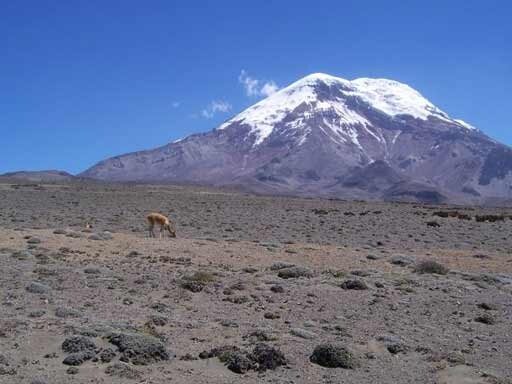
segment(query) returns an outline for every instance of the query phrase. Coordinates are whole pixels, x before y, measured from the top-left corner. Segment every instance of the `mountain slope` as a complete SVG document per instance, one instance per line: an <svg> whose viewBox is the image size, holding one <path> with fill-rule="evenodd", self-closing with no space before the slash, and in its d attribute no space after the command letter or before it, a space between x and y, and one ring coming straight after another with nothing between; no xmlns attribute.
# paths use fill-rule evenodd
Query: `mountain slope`
<svg viewBox="0 0 512 384"><path fill-rule="evenodd" d="M409 86L392 80L363 78L351 81L323 74L312 74L296 82L245 110L211 132L194 135L156 149L126 154L102 161L80 175L103 180L153 182L188 182L219 185L240 185L250 190L271 193L287 193L362 198L383 198L395 196L416 200L446 200L466 202L494 198L511 199L512 150L498 143L467 123L450 117Z"/></svg>
<svg viewBox="0 0 512 384"><path fill-rule="evenodd" d="M64 171L54 170L46 170L42 171L21 171L5 173L0 175L1 178L34 182L51 182L68 181L74 179L74 176Z"/></svg>

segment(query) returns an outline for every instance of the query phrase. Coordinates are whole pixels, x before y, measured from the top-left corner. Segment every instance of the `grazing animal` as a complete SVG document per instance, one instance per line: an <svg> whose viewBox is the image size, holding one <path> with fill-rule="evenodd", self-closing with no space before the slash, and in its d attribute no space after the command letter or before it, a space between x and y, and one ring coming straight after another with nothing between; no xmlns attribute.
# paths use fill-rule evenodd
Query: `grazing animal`
<svg viewBox="0 0 512 384"><path fill-rule="evenodd" d="M165 216L161 214L157 213L151 213L147 216L147 220L149 225L149 237L156 237L154 232L154 228L155 224L160 225L160 238L162 237L162 233L164 229L168 231L171 237L176 237L176 232L174 228L169 219Z"/></svg>

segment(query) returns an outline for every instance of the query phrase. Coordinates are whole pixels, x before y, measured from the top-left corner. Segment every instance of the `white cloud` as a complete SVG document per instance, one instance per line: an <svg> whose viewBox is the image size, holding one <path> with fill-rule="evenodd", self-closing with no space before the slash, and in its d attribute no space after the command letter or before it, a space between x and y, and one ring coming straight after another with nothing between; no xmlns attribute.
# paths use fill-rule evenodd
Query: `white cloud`
<svg viewBox="0 0 512 384"><path fill-rule="evenodd" d="M221 112L219 113L224 113L229 112L232 108L231 104L225 101L221 100L214 100L205 108L201 111L201 115L206 118L210 119L213 118L216 113Z"/></svg>
<svg viewBox="0 0 512 384"><path fill-rule="evenodd" d="M173 101L175 102L172 102L171 106L174 108L178 108L181 104L181 103L177 101Z"/></svg>
<svg viewBox="0 0 512 384"><path fill-rule="evenodd" d="M261 89L260 92L263 96L267 97L275 93L280 89L274 81L270 81L266 83L265 83Z"/></svg>
<svg viewBox="0 0 512 384"><path fill-rule="evenodd" d="M267 97L280 90L276 83L272 80L268 81L262 83L260 80L252 78L248 74L246 70L242 70L238 78L239 83L243 85L247 96L252 97Z"/></svg>
<svg viewBox="0 0 512 384"><path fill-rule="evenodd" d="M248 76L247 72L244 70L242 70L238 78L239 82L240 83L244 86L247 96L257 96L258 94L258 89L257 89L259 81Z"/></svg>

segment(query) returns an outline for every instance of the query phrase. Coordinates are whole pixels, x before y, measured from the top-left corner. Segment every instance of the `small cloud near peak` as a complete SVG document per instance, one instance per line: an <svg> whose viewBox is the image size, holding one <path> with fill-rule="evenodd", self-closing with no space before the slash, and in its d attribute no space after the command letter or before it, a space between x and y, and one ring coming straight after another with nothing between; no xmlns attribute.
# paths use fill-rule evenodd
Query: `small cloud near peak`
<svg viewBox="0 0 512 384"><path fill-rule="evenodd" d="M213 118L217 113L225 113L231 111L232 107L230 103L222 100L214 100L208 104L208 106L201 111L201 115L206 118L209 119Z"/></svg>
<svg viewBox="0 0 512 384"><path fill-rule="evenodd" d="M272 80L268 81L262 81L254 78L249 75L246 70L242 70L238 78L239 83L244 87L246 95L250 97L267 97L273 94L279 90L279 88L276 83Z"/></svg>

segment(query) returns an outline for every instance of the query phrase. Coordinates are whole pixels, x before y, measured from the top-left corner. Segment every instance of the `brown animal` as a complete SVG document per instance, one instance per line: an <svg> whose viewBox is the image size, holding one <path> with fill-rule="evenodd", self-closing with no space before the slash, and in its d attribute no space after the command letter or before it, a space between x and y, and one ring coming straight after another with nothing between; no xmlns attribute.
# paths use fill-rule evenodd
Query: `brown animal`
<svg viewBox="0 0 512 384"><path fill-rule="evenodd" d="M161 214L157 213L151 213L147 216L147 220L149 225L149 237L156 237L154 231L154 227L157 223L160 227L160 238L162 237L162 233L164 229L168 231L171 237L176 238L176 232L173 225L167 217Z"/></svg>

